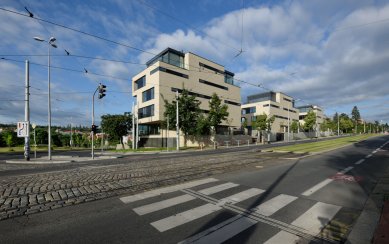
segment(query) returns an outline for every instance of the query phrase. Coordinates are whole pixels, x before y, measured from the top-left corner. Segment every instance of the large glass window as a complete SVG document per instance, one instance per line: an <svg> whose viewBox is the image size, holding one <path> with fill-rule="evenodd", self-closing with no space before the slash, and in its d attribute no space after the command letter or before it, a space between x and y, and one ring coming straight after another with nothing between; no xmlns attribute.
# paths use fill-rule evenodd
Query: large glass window
<svg viewBox="0 0 389 244"><path fill-rule="evenodd" d="M151 106L148 106L141 108L138 110L138 114L139 118L144 118L154 116L154 105L149 105Z"/></svg>
<svg viewBox="0 0 389 244"><path fill-rule="evenodd" d="M135 88L135 90L139 89L145 86L146 84L146 76L144 76L140 78L134 82Z"/></svg>
<svg viewBox="0 0 389 244"><path fill-rule="evenodd" d="M249 108L244 108L243 107L242 112L243 116L245 114L255 113L256 111L256 107L247 107Z"/></svg>
<svg viewBox="0 0 389 244"><path fill-rule="evenodd" d="M233 76L229 74L225 74L224 79L225 77L225 83L229 84L234 85L234 80Z"/></svg>
<svg viewBox="0 0 389 244"><path fill-rule="evenodd" d="M149 89L143 92L142 95L142 102L144 102L154 99L154 88L150 88L152 89Z"/></svg>

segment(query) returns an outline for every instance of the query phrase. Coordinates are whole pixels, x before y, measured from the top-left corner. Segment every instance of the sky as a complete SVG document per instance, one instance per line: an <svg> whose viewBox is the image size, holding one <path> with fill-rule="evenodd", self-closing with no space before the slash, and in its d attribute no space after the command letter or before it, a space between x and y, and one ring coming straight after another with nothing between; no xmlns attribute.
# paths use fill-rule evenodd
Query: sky
<svg viewBox="0 0 389 244"><path fill-rule="evenodd" d="M165 48L170 47L181 51L194 53L223 65L228 70L235 73L236 82L241 88L242 103L246 102L246 96L271 90L285 93L295 98L298 105L314 104L323 107L327 116L333 116L335 112L350 114L353 106L358 106L363 120L389 123L389 2L377 0L343 0L260 1L252 0L179 0L100 0L89 1L61 0L51 1L1 0L0 9L0 123L14 123L24 120L25 59L30 61L30 95L31 123L47 125L48 44L32 39L37 36L46 40L55 36L57 48L51 48L51 101L53 125L91 125L92 95L100 82L107 86L107 95L102 99L95 99L95 117L98 125L102 114L122 114L131 110L133 100L131 92L131 78L145 68L145 63ZM18 14L28 15L25 6L35 17L26 17ZM54 23L70 28L64 28L50 23Z"/></svg>

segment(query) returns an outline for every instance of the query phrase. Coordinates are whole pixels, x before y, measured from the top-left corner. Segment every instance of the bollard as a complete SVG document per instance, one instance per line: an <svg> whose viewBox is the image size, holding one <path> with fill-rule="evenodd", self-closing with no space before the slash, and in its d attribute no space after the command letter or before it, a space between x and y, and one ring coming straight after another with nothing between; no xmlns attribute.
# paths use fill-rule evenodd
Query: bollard
<svg viewBox="0 0 389 244"><path fill-rule="evenodd" d="M225 141L225 144L227 144L226 147L229 148L229 141Z"/></svg>
<svg viewBox="0 0 389 244"><path fill-rule="evenodd" d="M238 148L240 145L240 140L237 140L238 144Z"/></svg>
<svg viewBox="0 0 389 244"><path fill-rule="evenodd" d="M251 146L250 145L249 141L251 140L247 140L247 146Z"/></svg>

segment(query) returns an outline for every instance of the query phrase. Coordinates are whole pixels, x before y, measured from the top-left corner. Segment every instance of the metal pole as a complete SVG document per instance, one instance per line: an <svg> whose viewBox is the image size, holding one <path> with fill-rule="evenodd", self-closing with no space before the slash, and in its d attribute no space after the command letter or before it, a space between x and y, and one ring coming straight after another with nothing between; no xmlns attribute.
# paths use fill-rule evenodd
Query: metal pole
<svg viewBox="0 0 389 244"><path fill-rule="evenodd" d="M25 121L27 121L29 126L30 117L29 100L29 62L27 59L25 62L25 86L26 84L25 91ZM27 137L25 137L25 150L24 154L26 161L29 161L30 159L30 141L29 128Z"/></svg>
<svg viewBox="0 0 389 244"><path fill-rule="evenodd" d="M50 48L51 44L49 42L48 49L48 156L49 160L52 160L51 149L51 90L50 85L51 81L50 70Z"/></svg>
<svg viewBox="0 0 389 244"><path fill-rule="evenodd" d="M34 130L34 158L36 158L36 148L37 150L36 138L35 127Z"/></svg>
<svg viewBox="0 0 389 244"><path fill-rule="evenodd" d="M138 107L138 103L136 106L137 115L136 116L136 149L138 149L139 135L139 118Z"/></svg>
<svg viewBox="0 0 389 244"><path fill-rule="evenodd" d="M169 151L168 147L169 133L169 115L167 115L167 132L166 139L167 137L166 144L167 151Z"/></svg>
<svg viewBox="0 0 389 244"><path fill-rule="evenodd" d="M337 112L337 127L338 125L337 131L338 137L340 134L340 124L339 120L340 122L339 118L339 114Z"/></svg>
<svg viewBox="0 0 389 244"><path fill-rule="evenodd" d="M72 148L73 147L73 143L72 130L72 118L71 116L71 120L70 129L71 129L70 134L70 147Z"/></svg>
<svg viewBox="0 0 389 244"><path fill-rule="evenodd" d="M132 108L132 150L136 149L135 148L135 110L134 112L135 108L134 103L133 101Z"/></svg>
<svg viewBox="0 0 389 244"><path fill-rule="evenodd" d="M179 139L180 141L179 134L179 111L178 96L178 91L176 91L176 123L177 137L176 148L178 152L179 150L180 145Z"/></svg>
<svg viewBox="0 0 389 244"><path fill-rule="evenodd" d="M101 152L103 153L104 139L104 132L102 128L101 139Z"/></svg>
<svg viewBox="0 0 389 244"><path fill-rule="evenodd" d="M289 109L290 111L289 103L288 104L288 143L290 140L290 116Z"/></svg>
<svg viewBox="0 0 389 244"><path fill-rule="evenodd" d="M92 99L92 128L94 124L94 98L96 93L99 88L98 86L93 94ZM92 137L91 135L92 143L91 141L92 150L91 148L92 159L94 159L94 133L95 132L91 131Z"/></svg>

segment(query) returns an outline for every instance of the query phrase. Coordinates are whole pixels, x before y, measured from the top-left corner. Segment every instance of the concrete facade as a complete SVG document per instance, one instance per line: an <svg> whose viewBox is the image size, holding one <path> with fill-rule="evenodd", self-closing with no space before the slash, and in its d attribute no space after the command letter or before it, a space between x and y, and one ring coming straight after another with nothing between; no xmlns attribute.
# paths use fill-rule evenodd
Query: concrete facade
<svg viewBox="0 0 389 244"><path fill-rule="evenodd" d="M287 132L288 128L288 117L290 124L294 121L298 122L299 116L299 111L294 107L294 103L293 98L283 93L279 92L267 92L253 95L247 97L247 103L241 106L241 119L242 123L247 120L247 127L251 130L252 123L256 118L256 116L264 114L268 115L268 117L275 116L274 124L272 124L271 131L273 133L283 133Z"/></svg>
<svg viewBox="0 0 389 244"><path fill-rule="evenodd" d="M162 131L159 124L167 119L164 117L165 107L165 99L169 102L175 100L176 92L180 93L184 87L201 102L200 108L206 115L209 110L209 101L213 93L216 93L228 107L229 116L221 125L228 127L240 127L240 108L241 104L240 87L234 84L234 73L225 70L223 66L192 53L189 52L185 53L169 48L168 48L147 62L147 68L132 78L132 92L136 102L136 110L138 113L141 135L153 135L159 139L162 135ZM170 137L174 137L176 133L172 131L168 133L164 132L165 136Z"/></svg>
<svg viewBox="0 0 389 244"><path fill-rule="evenodd" d="M324 112L323 109L318 106L314 105L306 105L304 106L300 106L298 107L299 113L299 121L301 125L304 125L305 123L304 119L310 110L312 110L316 115L316 122L318 130L319 132L320 130L320 126L323 122L325 118Z"/></svg>

